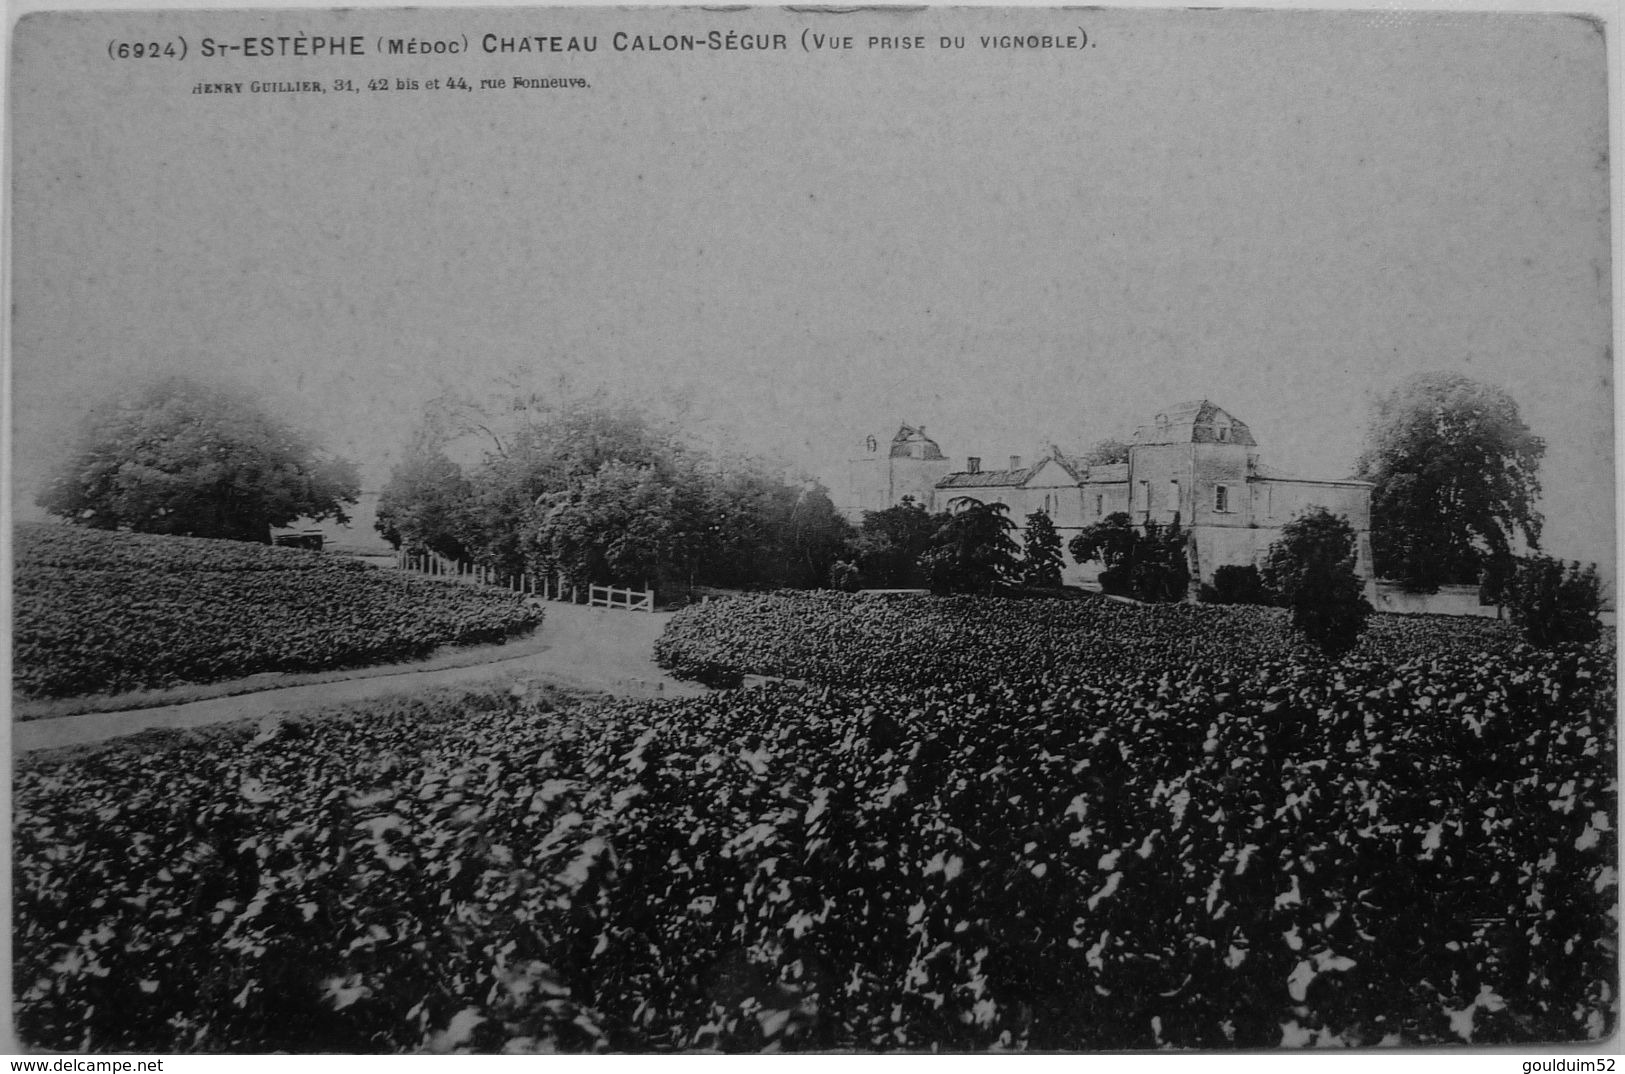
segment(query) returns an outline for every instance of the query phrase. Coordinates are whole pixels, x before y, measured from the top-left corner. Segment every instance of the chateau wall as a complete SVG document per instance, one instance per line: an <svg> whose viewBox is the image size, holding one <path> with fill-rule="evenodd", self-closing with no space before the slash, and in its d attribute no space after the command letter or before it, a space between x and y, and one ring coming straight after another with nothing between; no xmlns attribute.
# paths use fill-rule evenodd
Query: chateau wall
<svg viewBox="0 0 1625 1074"><path fill-rule="evenodd" d="M1085 525L1092 525L1103 520L1106 516L1115 513L1126 513L1129 509L1129 485L1125 482L1109 483L1087 483L1080 487L1082 498L1082 519Z"/></svg>
<svg viewBox="0 0 1625 1074"><path fill-rule="evenodd" d="M841 506L842 513L855 524L860 522L864 512L882 510L891 505L885 502L888 486L887 460L875 454L864 458L849 460L848 467L847 493Z"/></svg>
<svg viewBox="0 0 1625 1074"><path fill-rule="evenodd" d="M1320 482L1274 479L1259 479L1252 482L1252 517L1262 524L1282 525L1316 506L1324 507L1332 513L1346 517L1355 531L1370 531L1370 496L1367 487L1355 485L1340 485Z"/></svg>
<svg viewBox="0 0 1625 1074"><path fill-rule="evenodd" d="M1377 611L1401 614L1444 614L1496 618L1498 609L1494 606L1479 605L1477 586L1442 586L1435 594L1419 594L1407 593L1398 584L1380 583L1374 586L1373 605Z"/></svg>
<svg viewBox="0 0 1625 1074"><path fill-rule="evenodd" d="M1194 477L1191 507L1182 517L1190 526L1245 527L1253 522L1247 482L1251 467L1250 455L1256 458L1256 453L1241 445L1214 443L1191 444ZM1223 484L1228 490L1227 510L1222 512L1217 509L1216 486Z"/></svg>
<svg viewBox="0 0 1625 1074"><path fill-rule="evenodd" d="M1193 539L1196 543L1198 583L1211 583L1217 567L1229 565L1244 566L1249 564L1262 567L1272 544L1282 537L1282 526L1260 526L1243 527L1225 526L1192 526ZM1366 581L1367 595L1376 604L1377 591L1374 586L1369 535L1368 531L1357 531L1355 571Z"/></svg>
<svg viewBox="0 0 1625 1074"><path fill-rule="evenodd" d="M905 458L886 459L889 464L889 503L881 506L893 506L901 502L905 496L912 497L918 503L930 510L936 490L934 486L951 472L952 464L947 458L933 460Z"/></svg>

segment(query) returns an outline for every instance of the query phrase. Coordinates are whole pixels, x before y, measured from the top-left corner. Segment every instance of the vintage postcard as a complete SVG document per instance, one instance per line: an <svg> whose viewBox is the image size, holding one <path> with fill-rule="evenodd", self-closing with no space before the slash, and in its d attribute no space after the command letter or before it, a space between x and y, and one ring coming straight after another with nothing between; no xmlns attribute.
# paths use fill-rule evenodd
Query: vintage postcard
<svg viewBox="0 0 1625 1074"><path fill-rule="evenodd" d="M8 74L11 1033L17 1051L110 1053L1197 1052L1502 1046L1550 1057L1610 1047L1619 1025L1614 316L1609 20L1585 12L1005 7L510 7L31 11L12 24Z"/></svg>

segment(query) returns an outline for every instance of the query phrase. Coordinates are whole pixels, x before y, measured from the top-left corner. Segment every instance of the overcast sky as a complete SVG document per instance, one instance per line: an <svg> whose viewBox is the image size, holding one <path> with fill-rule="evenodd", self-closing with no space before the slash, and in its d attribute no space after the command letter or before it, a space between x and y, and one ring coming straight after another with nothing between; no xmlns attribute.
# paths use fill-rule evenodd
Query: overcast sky
<svg viewBox="0 0 1625 1074"><path fill-rule="evenodd" d="M380 483L427 396L513 372L622 386L645 397L687 393L717 433L767 447L838 483L840 459L903 422L924 423L951 458L991 458L1122 435L1173 401L1208 397L1251 425L1267 463L1319 477L1349 474L1365 433L1369 396L1420 370L1457 370L1508 390L1546 441L1547 545L1560 554L1612 562L1614 500L1606 79L1603 38L1590 21L1560 16L1275 12L932 11L921 14L559 10L449 13L49 15L21 24L14 47L14 473L25 502L81 415L118 376L158 369L222 371L264 392ZM300 31L335 35L468 37L466 57L115 62L106 53L114 38L228 38ZM615 52L611 34L718 31L787 34L787 52ZM446 77L585 77L588 89L370 93L367 80ZM592 55L485 56L486 33L597 35ZM357 94L191 94L197 82L355 79ZM1092 46L1068 51L983 50L981 33L1077 34ZM855 36L851 53L805 55L798 39L804 29ZM868 36L919 33L931 47L904 53L865 48ZM942 34L966 36L965 50L936 48Z"/></svg>

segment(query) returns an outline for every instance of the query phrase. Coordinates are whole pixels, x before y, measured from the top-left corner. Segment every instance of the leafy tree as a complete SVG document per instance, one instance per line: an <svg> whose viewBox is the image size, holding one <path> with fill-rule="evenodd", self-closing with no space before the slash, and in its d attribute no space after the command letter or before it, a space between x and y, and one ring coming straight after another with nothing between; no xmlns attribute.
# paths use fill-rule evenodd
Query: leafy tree
<svg viewBox="0 0 1625 1074"><path fill-rule="evenodd" d="M1127 597L1132 592L1131 577L1139 535L1128 513L1114 511L1099 522L1085 528L1069 542L1068 549L1077 563L1100 562L1104 567L1098 581L1105 593Z"/></svg>
<svg viewBox="0 0 1625 1074"><path fill-rule="evenodd" d="M860 570L870 583L881 587L904 588L926 584L921 561L931 548L934 536L948 520L945 514L932 514L910 496L905 496L899 504L881 511L865 512L856 541Z"/></svg>
<svg viewBox="0 0 1625 1074"><path fill-rule="evenodd" d="M1413 376L1376 401L1367 446L1358 463L1358 475L1375 484L1372 503L1372 547L1377 575L1396 579L1413 592L1434 592L1442 583L1476 583L1486 562L1511 555L1519 534L1530 548L1538 548L1542 519L1535 507L1540 494L1538 468L1546 446L1521 419L1516 402L1504 392L1458 374L1426 373Z"/></svg>
<svg viewBox="0 0 1625 1074"><path fill-rule="evenodd" d="M1188 534L1181 528L1177 514L1171 523L1163 525L1147 520L1135 560L1132 582L1135 594L1139 599L1152 602L1179 602L1187 597L1190 582Z"/></svg>
<svg viewBox="0 0 1625 1074"><path fill-rule="evenodd" d="M1048 514L1041 510L1027 515L1023 543L1022 578L1025 585L1037 588L1052 588L1061 586L1063 561L1061 540Z"/></svg>
<svg viewBox="0 0 1625 1074"><path fill-rule="evenodd" d="M1081 462L1087 466L1098 466L1124 463L1128 462L1130 445L1116 438L1107 438L1096 442L1082 457Z"/></svg>
<svg viewBox="0 0 1625 1074"><path fill-rule="evenodd" d="M1271 545L1262 573L1265 584L1280 596L1291 612L1294 626L1327 654L1337 656L1353 648L1373 610L1364 595L1362 582L1355 570L1356 534L1346 518L1316 506L1282 527L1282 536Z"/></svg>
<svg viewBox="0 0 1625 1074"><path fill-rule="evenodd" d="M699 576L717 585L818 587L827 583L829 567L844 553L850 528L819 485L807 489L790 483L759 460L727 459L720 473L699 474L711 534L698 567Z"/></svg>
<svg viewBox="0 0 1625 1074"><path fill-rule="evenodd" d="M1479 605L1484 606L1496 606L1498 614L1502 613L1510 600L1520 558L1508 553L1487 556L1480 572L1479 581Z"/></svg>
<svg viewBox="0 0 1625 1074"><path fill-rule="evenodd" d="M1530 644L1545 648L1567 643L1590 643L1601 633L1600 613L1602 604L1601 582L1594 564L1584 566L1537 554L1518 558L1504 597L1512 618Z"/></svg>
<svg viewBox="0 0 1625 1074"><path fill-rule="evenodd" d="M755 457L711 457L690 443L678 423L602 393L527 392L511 383L489 403L449 394L431 402L403 466L398 467L381 505L381 529L394 537L509 572L569 570L579 583L758 586L822 587L835 561L852 556L852 530L821 486L789 481L783 467Z"/></svg>
<svg viewBox="0 0 1625 1074"><path fill-rule="evenodd" d="M458 465L437 447L423 445L392 469L390 478L380 493L375 529L394 546L427 549L452 559L466 559L470 552L468 537L474 490Z"/></svg>
<svg viewBox="0 0 1625 1074"><path fill-rule="evenodd" d="M303 517L349 521L343 506L354 503L360 490L356 470L347 462L323 456L309 439L268 413L245 394L183 376L172 376L126 388L91 411L75 446L38 498L39 505L71 522L95 528L270 543L270 529Z"/></svg>
<svg viewBox="0 0 1625 1074"><path fill-rule="evenodd" d="M967 496L950 500L948 517L939 528L922 563L934 591L943 592L991 594L995 587L1019 575L1019 548L1011 535L1016 525L1007 517L1008 506L1001 503L986 503Z"/></svg>
<svg viewBox="0 0 1625 1074"><path fill-rule="evenodd" d="M853 527L837 510L826 488L814 481L800 490L790 511L785 542L786 583L796 588L811 588L823 585L835 563L850 555L855 538Z"/></svg>
<svg viewBox="0 0 1625 1074"><path fill-rule="evenodd" d="M660 481L654 469L607 461L595 475L564 491L548 494L536 505L537 523L535 542L541 561L562 568L577 585L592 583L637 587L660 578L674 551L673 503L675 491Z"/></svg>
<svg viewBox="0 0 1625 1074"><path fill-rule="evenodd" d="M1189 589L1188 536L1179 523L1178 517L1165 527L1149 520L1141 527L1135 527L1130 516L1122 512L1116 512L1079 533L1069 544L1069 549L1077 563L1100 562L1105 566L1099 578L1103 591L1151 602L1176 602L1184 599Z"/></svg>
<svg viewBox="0 0 1625 1074"><path fill-rule="evenodd" d="M471 492L466 533L474 558L488 566L515 572L525 567L528 556L527 536L534 521L534 507L541 498L570 491L597 476L606 464L650 470L658 482L674 486L694 463L674 430L638 409L600 395L583 398L514 398L509 413L488 414L465 403L460 413L462 435L485 441L483 460L470 471Z"/></svg>

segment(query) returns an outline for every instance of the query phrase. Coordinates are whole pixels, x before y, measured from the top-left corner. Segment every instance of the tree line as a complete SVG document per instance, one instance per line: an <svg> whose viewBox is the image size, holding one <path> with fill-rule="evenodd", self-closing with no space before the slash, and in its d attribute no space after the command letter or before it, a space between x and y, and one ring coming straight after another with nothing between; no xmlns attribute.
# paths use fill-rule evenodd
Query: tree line
<svg viewBox="0 0 1625 1074"><path fill-rule="evenodd" d="M603 395L565 398L530 395L511 400L497 416L479 404L432 407L380 493L377 528L395 547L430 552L506 572L562 573L575 583L660 588L780 586L807 588L825 585L852 535L824 487L766 459L705 451L686 436L680 424ZM484 448L472 463L455 462L450 451L471 436L484 440Z"/></svg>
<svg viewBox="0 0 1625 1074"><path fill-rule="evenodd" d="M397 548L432 552L501 571L562 572L575 582L691 590L696 587L921 588L964 594L1056 589L1061 582L1062 545L1047 514L1028 515L1020 544L1006 506L960 497L936 513L911 500L848 523L821 484L761 457L701 449L676 420L607 396L525 391L510 385L507 392L476 401L446 395L429 405L380 494L377 529ZM1369 435L1355 475L1372 483L1372 551L1377 575L1422 593L1450 584L1479 584L1485 602L1506 605L1543 636L1566 637L1589 630L1563 618L1578 607L1592 624L1603 597L1595 567L1552 560L1540 553L1539 467L1545 448L1506 393L1458 374L1424 373L1409 378L1374 400ZM360 491L356 471L245 394L185 376L125 385L89 413L78 441L39 494L38 503L74 523L100 528L257 541L298 518L345 520ZM1352 530L1324 512L1311 512L1283 531L1283 542L1300 561L1224 568L1198 592L1204 600L1294 604L1294 579L1320 578L1324 588L1299 603L1336 604L1330 593L1352 593ZM1189 595L1188 538L1180 526L1134 525L1128 515L1113 515L1074 538L1067 550L1078 563L1100 562L1102 589L1145 601L1183 600ZM1121 461L1129 450L1121 441L1101 441L1089 461ZM1358 601L1349 596L1346 611L1358 620Z"/></svg>

